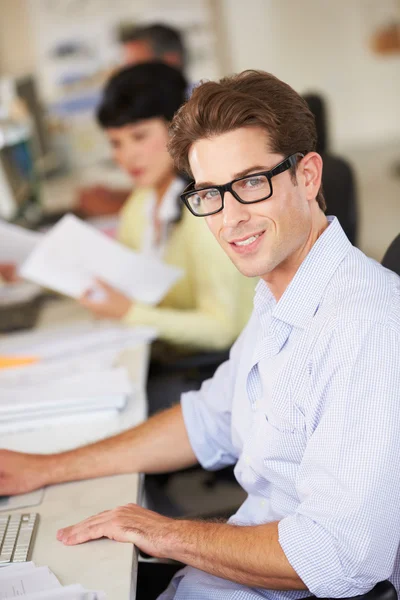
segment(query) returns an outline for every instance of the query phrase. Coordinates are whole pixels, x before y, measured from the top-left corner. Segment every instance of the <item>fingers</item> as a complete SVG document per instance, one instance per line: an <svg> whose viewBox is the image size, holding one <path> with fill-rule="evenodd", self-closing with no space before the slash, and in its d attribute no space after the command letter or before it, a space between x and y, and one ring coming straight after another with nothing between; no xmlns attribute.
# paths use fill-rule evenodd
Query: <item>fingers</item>
<svg viewBox="0 0 400 600"><path fill-rule="evenodd" d="M105 527L110 518L111 511L105 511L103 512L88 518L82 521L77 524L60 529L57 533L57 539L67 545L75 545L106 536Z"/></svg>

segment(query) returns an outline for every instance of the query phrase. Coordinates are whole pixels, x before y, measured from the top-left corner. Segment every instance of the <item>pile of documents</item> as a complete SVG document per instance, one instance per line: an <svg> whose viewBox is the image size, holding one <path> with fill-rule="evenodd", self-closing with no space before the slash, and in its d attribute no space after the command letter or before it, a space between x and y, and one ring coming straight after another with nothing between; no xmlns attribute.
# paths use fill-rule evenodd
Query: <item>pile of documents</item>
<svg viewBox="0 0 400 600"><path fill-rule="evenodd" d="M24 598L24 600L105 600L106 596L103 592L86 590L83 586L79 584L64 586L61 585L57 578L47 566L38 567L32 562L25 563L16 563L6 566L0 567L0 600L5 600L16 598Z"/></svg>
<svg viewBox="0 0 400 600"><path fill-rule="evenodd" d="M130 328L102 323L85 322L68 327L47 329L43 331L17 334L0 341L0 356L6 354L9 360L24 356L22 365L30 358L31 364L23 366L0 370L0 433L8 433L37 428L96 415L101 418L123 410L129 398L134 396L134 387L125 368L116 366L117 359L123 350L144 342L149 342L156 336L152 328Z"/></svg>
<svg viewBox="0 0 400 600"><path fill-rule="evenodd" d="M42 381L34 385L3 385L1 389L0 412L0 432L16 431L27 427L47 425L62 417L97 411L122 410L125 406L129 396L133 393L132 386L125 368L111 368L104 371L84 373L56 380Z"/></svg>

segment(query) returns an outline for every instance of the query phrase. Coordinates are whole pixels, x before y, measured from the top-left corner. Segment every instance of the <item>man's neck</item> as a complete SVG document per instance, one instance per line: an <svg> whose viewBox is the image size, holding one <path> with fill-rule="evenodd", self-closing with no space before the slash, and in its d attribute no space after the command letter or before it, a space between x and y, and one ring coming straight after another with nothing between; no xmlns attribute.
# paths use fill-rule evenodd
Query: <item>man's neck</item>
<svg viewBox="0 0 400 600"><path fill-rule="evenodd" d="M296 274L300 266L317 240L327 228L329 223L322 211L318 211L317 215L313 222L309 235L304 244L298 248L295 252L276 268L274 270L262 277L269 287L277 302L278 302Z"/></svg>

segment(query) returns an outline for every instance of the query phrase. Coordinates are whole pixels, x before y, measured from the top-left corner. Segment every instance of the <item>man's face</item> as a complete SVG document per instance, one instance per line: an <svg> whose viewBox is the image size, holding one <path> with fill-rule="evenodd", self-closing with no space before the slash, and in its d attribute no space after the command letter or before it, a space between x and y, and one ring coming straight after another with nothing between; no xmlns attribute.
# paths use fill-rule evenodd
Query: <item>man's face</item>
<svg viewBox="0 0 400 600"><path fill-rule="evenodd" d="M156 56L155 52L148 41L144 40L138 40L136 41L125 42L122 47L123 49L123 66L132 66L138 64L160 60L166 64L179 69L183 69L182 58L178 52L165 52L160 56Z"/></svg>
<svg viewBox="0 0 400 600"><path fill-rule="evenodd" d="M143 40L139 40L137 41L127 42L123 44L123 64L127 66L134 65L146 62L154 61L155 57L154 53L149 43Z"/></svg>
<svg viewBox="0 0 400 600"><path fill-rule="evenodd" d="M263 276L267 281L273 272L277 273L281 270L289 269L300 260L311 234L312 217L311 213L315 208L315 198L319 187L320 175L317 171L319 156L311 152L299 163L297 171L297 183L292 180L289 170L272 178L273 194L269 199L258 203L245 205L238 202L229 192L225 193L223 211L205 218L213 234L240 272L249 277ZM227 183L240 176L272 169L286 157L269 151L268 137L265 131L258 127L245 127L207 139L201 139L194 143L189 152L189 161L197 187ZM316 163L312 156L318 157Z"/></svg>

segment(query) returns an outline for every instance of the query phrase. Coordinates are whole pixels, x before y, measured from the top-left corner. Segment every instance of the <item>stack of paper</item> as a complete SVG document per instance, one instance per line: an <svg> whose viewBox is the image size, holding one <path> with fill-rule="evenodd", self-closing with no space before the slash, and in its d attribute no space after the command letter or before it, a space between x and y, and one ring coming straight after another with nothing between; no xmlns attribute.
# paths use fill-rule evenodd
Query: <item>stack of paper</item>
<svg viewBox="0 0 400 600"><path fill-rule="evenodd" d="M96 279L101 279L134 300L150 304L158 304L172 286L182 275L182 270L165 264L158 260L141 255L123 246L72 215L66 215L39 242L19 270L21 277L74 298L79 298L88 290L92 288Z"/></svg>
<svg viewBox="0 0 400 600"><path fill-rule="evenodd" d="M133 391L133 387L125 369L121 367L95 372L81 373L53 380L37 376L36 384L23 385L10 381L3 382L0 388L0 432L18 431L48 425L67 417L79 417L85 414L98 412L122 410Z"/></svg>
<svg viewBox="0 0 400 600"><path fill-rule="evenodd" d="M55 576L48 567L38 567L32 562L26 563L16 563L0 567L0 600L6 600L23 597L26 600L105 600L105 594L102 592L87 590L79 584L63 587Z"/></svg>
<svg viewBox="0 0 400 600"><path fill-rule="evenodd" d="M90 322L82 321L66 327L57 327L39 331L17 333L0 340L0 355L7 356L31 356L43 360L67 359L72 357L79 358L86 353L102 351L120 351L128 347L133 347L139 344L151 342L156 336L156 332L153 328L145 327L128 327L116 324Z"/></svg>

